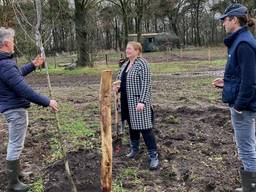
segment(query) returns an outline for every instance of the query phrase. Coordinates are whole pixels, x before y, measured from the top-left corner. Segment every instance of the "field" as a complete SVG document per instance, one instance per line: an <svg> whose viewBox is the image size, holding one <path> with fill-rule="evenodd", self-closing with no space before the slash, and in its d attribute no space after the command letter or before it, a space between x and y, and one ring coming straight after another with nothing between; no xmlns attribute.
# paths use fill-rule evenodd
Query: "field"
<svg viewBox="0 0 256 192"><path fill-rule="evenodd" d="M214 78L223 76L226 48L217 47L211 48L210 55L208 48L174 50L170 52L152 53L143 54L151 64L152 76L152 83L153 105L156 115L155 130L161 163L159 170L149 172L145 144L141 138L141 154L136 160L129 160L124 156L129 150L128 132L124 135L122 153L113 156L113 192L225 192L231 191L239 185L238 170L241 164L237 156L233 139L233 131L231 126L228 107L220 102L221 90L212 87L211 82ZM95 69L81 68L69 71L59 67L54 68L53 58L49 58L51 78L55 97L58 101L60 106L61 131L65 139L65 144L69 151L68 156L75 181L79 192L100 192L100 136L99 103L98 99L100 83L100 71L109 68L116 74L118 70L117 62L121 54L109 52L108 65L105 64L104 53L98 55ZM33 174L24 180L33 186L31 192L69 192L70 190L64 171L64 167L56 135L56 125L51 111L34 105L29 110L30 119L29 128L22 157L23 169L28 170L33 170ZM5 163L7 140L7 131L5 121L1 117L0 122L0 191L4 191L6 186ZM41 93L48 94L47 84L44 70L28 75L27 80L32 87ZM56 58L56 63L68 62L72 59L65 55L61 55Z"/></svg>

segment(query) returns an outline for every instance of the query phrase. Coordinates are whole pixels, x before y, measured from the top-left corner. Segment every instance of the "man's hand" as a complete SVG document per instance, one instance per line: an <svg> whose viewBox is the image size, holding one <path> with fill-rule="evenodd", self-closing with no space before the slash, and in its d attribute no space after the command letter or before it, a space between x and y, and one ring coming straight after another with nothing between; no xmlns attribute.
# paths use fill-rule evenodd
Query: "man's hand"
<svg viewBox="0 0 256 192"><path fill-rule="evenodd" d="M145 104L143 103L138 103L136 109L136 111L141 112L145 109L144 108Z"/></svg>
<svg viewBox="0 0 256 192"><path fill-rule="evenodd" d="M224 80L222 78L218 78L216 79L212 82L212 86L213 85L217 88L223 88L224 86Z"/></svg>
<svg viewBox="0 0 256 192"><path fill-rule="evenodd" d="M32 62L35 67L38 67L43 65L44 63L44 58L39 55L32 61Z"/></svg>
<svg viewBox="0 0 256 192"><path fill-rule="evenodd" d="M58 110L58 105L56 101L54 100L50 100L50 104L49 105L51 108L53 112L57 112Z"/></svg>

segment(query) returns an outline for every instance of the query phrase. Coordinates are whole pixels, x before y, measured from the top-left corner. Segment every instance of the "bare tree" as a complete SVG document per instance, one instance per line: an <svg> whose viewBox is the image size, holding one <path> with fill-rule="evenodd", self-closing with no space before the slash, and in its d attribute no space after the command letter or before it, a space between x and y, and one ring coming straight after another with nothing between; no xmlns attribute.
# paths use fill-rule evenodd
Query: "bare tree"
<svg viewBox="0 0 256 192"><path fill-rule="evenodd" d="M141 41L142 29L142 21L143 17L145 14L145 12L150 5L151 1L152 0L135 0L135 4L136 18L135 17L136 21L136 25L137 41L139 42Z"/></svg>
<svg viewBox="0 0 256 192"><path fill-rule="evenodd" d="M112 3L118 7L120 12L122 16L124 28L124 45L126 46L127 42L128 44L129 27L129 17L131 10L131 5L132 1L128 0L107 0Z"/></svg>

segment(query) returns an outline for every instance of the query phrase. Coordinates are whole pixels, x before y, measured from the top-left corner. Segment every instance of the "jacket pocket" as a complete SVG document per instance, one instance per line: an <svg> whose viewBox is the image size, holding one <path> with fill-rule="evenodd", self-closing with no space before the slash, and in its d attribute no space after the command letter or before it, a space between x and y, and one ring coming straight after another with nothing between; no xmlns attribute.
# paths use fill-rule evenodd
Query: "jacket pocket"
<svg viewBox="0 0 256 192"><path fill-rule="evenodd" d="M239 90L239 86L241 86L237 83L231 84L233 83L227 83L225 84L224 85L222 95L222 100L224 103L228 103L233 104L235 101L238 95Z"/></svg>

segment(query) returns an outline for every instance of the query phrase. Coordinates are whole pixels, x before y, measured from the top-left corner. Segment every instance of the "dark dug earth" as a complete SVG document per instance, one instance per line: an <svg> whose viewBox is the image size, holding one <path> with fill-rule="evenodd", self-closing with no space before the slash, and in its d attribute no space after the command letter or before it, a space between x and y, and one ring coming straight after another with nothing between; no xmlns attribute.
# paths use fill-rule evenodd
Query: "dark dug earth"
<svg viewBox="0 0 256 192"><path fill-rule="evenodd" d="M216 77L206 76L192 76L184 77L165 75L153 75L153 92L154 108L156 115L155 131L158 144L161 162L160 169L151 172L147 168L148 163L146 149L142 140L140 157L135 160L127 160L124 154L129 150L128 136L126 133L123 139L123 152L113 157L113 191L150 192L228 192L239 186L238 171L240 165L233 140L233 131L231 127L228 108L219 102L220 92L211 87L211 81ZM69 76L60 75L53 77L54 91L57 99L62 102L63 108L60 113L66 114L65 118L74 123L78 118L85 122L87 128L94 130L94 134L76 136L74 142L66 129L62 132L66 139L66 145L70 151L68 157L73 175L79 192L92 192L100 191L100 137L98 103L99 77ZM32 183L41 179L45 192L69 192L70 190L67 179L65 175L63 162L53 155L56 150L53 139L55 135L54 120L50 113L46 110L33 106L30 110L30 125L24 151L22 156L23 168L35 172L29 178L25 178L26 182ZM5 174L6 132L3 122L0 127L1 142L0 175L0 191L4 191L6 184ZM44 93L48 92L44 84L28 79L32 86ZM73 107L72 113L66 110Z"/></svg>

